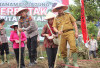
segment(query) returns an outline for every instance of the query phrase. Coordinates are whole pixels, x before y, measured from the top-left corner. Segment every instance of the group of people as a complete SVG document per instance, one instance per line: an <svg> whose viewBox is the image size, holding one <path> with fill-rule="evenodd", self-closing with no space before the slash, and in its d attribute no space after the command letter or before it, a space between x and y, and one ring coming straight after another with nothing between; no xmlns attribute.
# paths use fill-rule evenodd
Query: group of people
<svg viewBox="0 0 100 68"><path fill-rule="evenodd" d="M45 18L46 21L47 19L47 23L48 24L44 25L41 35L42 37L46 37L44 39L44 46L45 46L48 59L48 67L50 68L54 68L54 65L57 52L58 48L59 48L61 55L66 65L65 68L68 68L67 64L68 66L69 64L69 60L67 56L67 47L66 49L67 42L69 43L70 47L70 51L72 55L73 59L73 64L75 67L79 67L77 63L77 50L76 46L75 37L78 38L78 29L76 23L76 19L69 13L64 12L68 7L62 4L57 4L53 9L52 12L48 12ZM29 66L31 66L35 64L36 64L37 54L37 42L38 32L38 28L32 17L27 14L29 10L27 9L23 9L21 8L17 14L16 15L16 16L20 16L20 17L19 21L14 23L10 28L14 29L11 33L10 37L10 41L13 43L13 47L17 63L18 65L19 63L19 43L21 43L21 65L20 63L21 67L21 68L25 68L24 57L25 42L26 44L27 42L28 53L29 51L29 57L30 61ZM6 33L5 28L3 26L5 22L4 18L3 20L2 18L0 21L0 43L1 47L0 45L1 51L2 61L4 64L4 49L6 52L7 60L8 58L9 53L9 49ZM55 44L53 40L54 38L58 38L60 40L57 42L60 42L59 45ZM56 12L58 13L57 17L53 12ZM75 28L75 33L74 31ZM9 62L8 60L7 62ZM20 40L22 41L19 41Z"/></svg>

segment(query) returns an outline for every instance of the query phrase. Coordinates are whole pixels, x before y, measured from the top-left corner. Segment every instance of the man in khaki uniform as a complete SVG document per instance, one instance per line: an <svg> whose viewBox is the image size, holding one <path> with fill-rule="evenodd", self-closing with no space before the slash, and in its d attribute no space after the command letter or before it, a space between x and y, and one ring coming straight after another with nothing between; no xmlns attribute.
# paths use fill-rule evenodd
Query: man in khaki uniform
<svg viewBox="0 0 100 68"><path fill-rule="evenodd" d="M68 7L62 4L58 4L53 8L53 12L58 12L58 15L54 20L53 26L55 31L60 35L61 35L60 47L60 51L63 58L66 64L69 65L67 55L67 47L66 49L67 42L67 40L70 46L70 50L72 54L73 58L73 62L75 67L79 67L77 63L77 52L76 54L77 50L75 41L75 37L78 38L78 31L76 23L76 19L69 13L64 12L64 10L68 9L66 8ZM75 27L75 34L74 32L73 28L74 29ZM68 66L65 67L68 68Z"/></svg>

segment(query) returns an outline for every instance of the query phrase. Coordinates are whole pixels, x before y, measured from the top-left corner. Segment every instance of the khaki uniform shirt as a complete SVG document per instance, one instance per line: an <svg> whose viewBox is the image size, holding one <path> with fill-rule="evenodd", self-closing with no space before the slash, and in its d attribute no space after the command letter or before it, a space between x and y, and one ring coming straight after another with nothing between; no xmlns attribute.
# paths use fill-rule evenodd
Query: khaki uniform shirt
<svg viewBox="0 0 100 68"><path fill-rule="evenodd" d="M63 26L63 31L67 31L68 30L73 29L73 27L72 23L76 21L76 19L69 13L65 13L65 12L62 14L57 16L54 20L53 27L55 27L60 31L62 28L62 24Z"/></svg>

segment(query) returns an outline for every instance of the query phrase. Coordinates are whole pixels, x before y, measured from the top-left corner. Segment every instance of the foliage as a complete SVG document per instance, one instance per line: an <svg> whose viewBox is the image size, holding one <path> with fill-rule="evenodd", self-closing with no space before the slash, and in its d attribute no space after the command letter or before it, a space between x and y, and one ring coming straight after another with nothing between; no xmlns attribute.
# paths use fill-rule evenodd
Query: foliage
<svg viewBox="0 0 100 68"><path fill-rule="evenodd" d="M100 59L100 41L98 41L98 56Z"/></svg>
<svg viewBox="0 0 100 68"><path fill-rule="evenodd" d="M87 25L87 26L89 37L92 35L90 34L95 35L95 40L97 37L98 28L95 26L95 23L91 22Z"/></svg>
<svg viewBox="0 0 100 68"><path fill-rule="evenodd" d="M72 14L75 18L76 20L80 21L81 17L80 19L81 13L80 14L81 6L70 5L70 7L69 8Z"/></svg>
<svg viewBox="0 0 100 68"><path fill-rule="evenodd" d="M100 11L98 11L98 6L97 1L93 2L93 0L89 0L91 1L85 2L85 11L87 18L87 20L91 21L89 20L94 21L96 18L97 20L100 16Z"/></svg>
<svg viewBox="0 0 100 68"><path fill-rule="evenodd" d="M84 0L85 10L85 14L87 21L97 21L99 19L100 15L100 1L98 0ZM81 7L80 0L74 0L75 4L76 5L70 5L70 10L74 17L79 21L81 19L80 15L81 17Z"/></svg>

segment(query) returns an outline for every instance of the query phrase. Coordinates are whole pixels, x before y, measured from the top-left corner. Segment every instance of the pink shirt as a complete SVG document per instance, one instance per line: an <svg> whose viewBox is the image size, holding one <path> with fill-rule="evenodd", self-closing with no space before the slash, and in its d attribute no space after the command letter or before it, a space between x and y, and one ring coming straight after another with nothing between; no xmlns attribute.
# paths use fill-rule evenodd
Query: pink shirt
<svg viewBox="0 0 100 68"><path fill-rule="evenodd" d="M18 31L12 31L10 36L10 40L13 44L13 48L15 49L19 48L19 43L16 43L15 40L19 40L19 38L17 32ZM21 47L22 47L26 46L24 44L25 39L26 41L26 37L24 32L21 32Z"/></svg>

